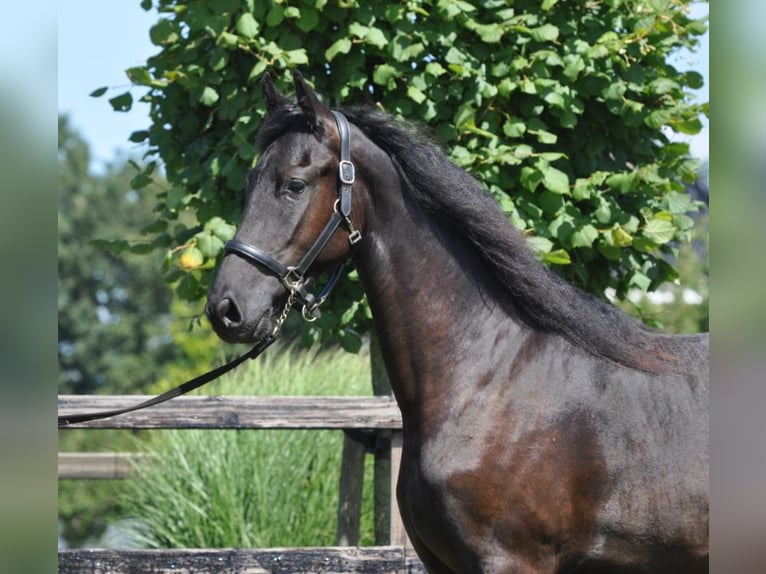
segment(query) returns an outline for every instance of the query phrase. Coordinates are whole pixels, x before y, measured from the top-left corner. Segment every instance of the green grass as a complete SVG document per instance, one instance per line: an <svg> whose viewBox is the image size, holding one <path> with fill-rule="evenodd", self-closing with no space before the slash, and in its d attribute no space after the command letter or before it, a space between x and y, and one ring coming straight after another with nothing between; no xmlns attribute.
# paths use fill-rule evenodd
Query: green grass
<svg viewBox="0 0 766 574"><path fill-rule="evenodd" d="M316 546L334 544L342 442L341 431L241 430L178 430L153 433L144 449L155 455L155 462L138 467L135 478L130 479L120 495L120 501L129 516L139 519L146 526L140 536L144 546L167 548ZM283 347L214 384L205 394L231 395L371 395L368 355L364 352L354 356L341 351L300 351ZM362 522L362 544L373 544L371 460L368 460Z"/></svg>

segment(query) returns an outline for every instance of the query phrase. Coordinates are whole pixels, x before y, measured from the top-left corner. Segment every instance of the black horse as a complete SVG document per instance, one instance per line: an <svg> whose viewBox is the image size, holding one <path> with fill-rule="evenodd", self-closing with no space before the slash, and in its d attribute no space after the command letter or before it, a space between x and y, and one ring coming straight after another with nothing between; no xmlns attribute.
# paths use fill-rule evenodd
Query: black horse
<svg viewBox="0 0 766 574"><path fill-rule="evenodd" d="M542 266L491 198L471 176L448 161L439 150L385 114L370 109L328 110L296 73L297 104L287 100L266 75L263 85L268 113L259 135L262 157L247 179L245 207L235 240L229 244L206 308L216 332L227 341L253 342L273 335L296 299L310 316L319 302L306 289L318 274L351 256L365 288L390 380L403 417L404 445L397 494L404 524L419 556L431 573L516 572L708 572L708 336L668 336L651 330L611 306L576 289Z"/></svg>

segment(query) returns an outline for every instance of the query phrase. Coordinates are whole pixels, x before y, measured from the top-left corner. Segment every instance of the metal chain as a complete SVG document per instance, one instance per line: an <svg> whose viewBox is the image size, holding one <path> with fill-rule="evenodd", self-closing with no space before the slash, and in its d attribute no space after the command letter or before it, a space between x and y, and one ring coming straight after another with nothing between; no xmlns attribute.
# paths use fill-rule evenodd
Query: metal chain
<svg viewBox="0 0 766 574"><path fill-rule="evenodd" d="M290 289L289 295L286 303L280 315L276 320L275 327L272 333L274 336L278 334L287 318L297 298L297 284L294 284Z"/></svg>

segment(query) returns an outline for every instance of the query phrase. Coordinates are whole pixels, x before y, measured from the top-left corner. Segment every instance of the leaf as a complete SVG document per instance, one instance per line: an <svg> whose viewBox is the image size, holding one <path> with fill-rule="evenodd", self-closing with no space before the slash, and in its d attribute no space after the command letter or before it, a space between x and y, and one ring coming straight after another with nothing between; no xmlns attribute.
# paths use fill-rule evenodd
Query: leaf
<svg viewBox="0 0 766 574"><path fill-rule="evenodd" d="M130 184L132 189L141 189L147 186L152 183L151 177L145 173L139 173L131 179Z"/></svg>
<svg viewBox="0 0 766 574"><path fill-rule="evenodd" d="M563 109L566 107L566 101L564 97L559 91L551 90L543 96L543 100L550 104L551 106Z"/></svg>
<svg viewBox="0 0 766 574"><path fill-rule="evenodd" d="M632 191L638 178L638 172L624 172L622 173L617 173L610 176L606 179L606 185L618 191L622 194Z"/></svg>
<svg viewBox="0 0 766 574"><path fill-rule="evenodd" d="M669 124L676 132L691 135L697 135L702 129L702 121L697 117L686 119L673 121Z"/></svg>
<svg viewBox="0 0 766 574"><path fill-rule="evenodd" d="M572 247L591 247L598 236L598 232L594 226L590 224L586 224L573 232L570 238Z"/></svg>
<svg viewBox="0 0 766 574"><path fill-rule="evenodd" d="M149 130L138 130L131 133L129 137L129 141L136 143L140 143L148 139L149 135Z"/></svg>
<svg viewBox="0 0 766 574"><path fill-rule="evenodd" d="M589 180L585 178L577 178L574 186L572 192L573 198L577 201L585 200L590 198L592 193L592 186Z"/></svg>
<svg viewBox="0 0 766 574"><path fill-rule="evenodd" d="M527 242L530 247L534 251L539 254L551 252L553 246L553 242L549 239L544 237L538 236L527 236Z"/></svg>
<svg viewBox="0 0 766 574"><path fill-rule="evenodd" d="M624 229L619 226L612 230L612 240L615 246L620 247L626 247L631 245L633 241L633 237Z"/></svg>
<svg viewBox="0 0 766 574"><path fill-rule="evenodd" d="M460 129L464 128L467 124L475 124L474 120L476 111L472 101L466 101L458 108L454 116L454 123L457 128Z"/></svg>
<svg viewBox="0 0 766 574"><path fill-rule="evenodd" d="M686 84L690 89L697 90L701 89L704 85L704 79L702 75L698 72L694 71L686 71L685 76Z"/></svg>
<svg viewBox="0 0 766 574"><path fill-rule="evenodd" d="M132 95L128 92L120 95L112 98L109 101L114 111L127 112L131 109L133 101Z"/></svg>
<svg viewBox="0 0 766 574"><path fill-rule="evenodd" d="M571 259L569 253L564 249L560 249L542 254L542 260L550 264L561 265L566 265L571 264Z"/></svg>
<svg viewBox="0 0 766 574"><path fill-rule="evenodd" d="M522 137L526 130L526 125L524 121L520 119L508 119L503 125L503 131L506 136L513 138L517 138Z"/></svg>
<svg viewBox="0 0 766 574"><path fill-rule="evenodd" d="M610 203L606 200L602 199L598 207L594 212L594 215L599 224L608 224L611 220L612 215L612 211Z"/></svg>
<svg viewBox="0 0 766 574"><path fill-rule="evenodd" d="M619 80L610 84L602 91L602 95L606 100L610 100L621 101L624 94L627 88L626 84L623 81Z"/></svg>
<svg viewBox="0 0 766 574"><path fill-rule="evenodd" d="M653 218L647 222L642 232L644 236L656 244L661 245L672 240L675 234L676 228L671 222L658 218Z"/></svg>
<svg viewBox="0 0 766 574"><path fill-rule="evenodd" d="M644 292L648 290L648 289L651 284L651 279L642 272L637 270L632 274L630 279L629 284L636 287Z"/></svg>
<svg viewBox="0 0 766 574"><path fill-rule="evenodd" d="M659 109L650 112L644 120L644 123L649 127L653 129L659 129L670 122L673 113L667 109Z"/></svg>
<svg viewBox="0 0 766 574"><path fill-rule="evenodd" d="M282 23L285 17L284 13L284 9L280 4L276 4L268 11L266 18L266 22L269 27L275 27Z"/></svg>
<svg viewBox="0 0 766 574"><path fill-rule="evenodd" d="M208 231L223 241L227 241L233 238L236 231L236 227L228 223L221 217L215 216L205 223L204 228L207 232Z"/></svg>
<svg viewBox="0 0 766 574"><path fill-rule="evenodd" d="M676 90L680 89L679 83L669 78L662 77L654 80L647 85L647 88L651 93L660 95L669 93Z"/></svg>
<svg viewBox="0 0 766 574"><path fill-rule="evenodd" d="M411 85L407 89L407 95L418 104L422 103L426 100L427 96L419 89Z"/></svg>
<svg viewBox="0 0 766 574"><path fill-rule="evenodd" d="M516 158L521 159L525 159L531 156L534 152L533 148L526 144L520 144L515 146L513 150L513 154Z"/></svg>
<svg viewBox="0 0 766 574"><path fill-rule="evenodd" d="M556 134L549 132L545 130L537 130L535 133L539 142L545 144L555 144L559 138Z"/></svg>
<svg viewBox="0 0 766 574"><path fill-rule="evenodd" d="M168 226L168 222L165 220L158 220L144 226L140 230L141 235L157 234L162 232L166 230Z"/></svg>
<svg viewBox="0 0 766 574"><path fill-rule="evenodd" d="M196 245L204 257L208 259L213 259L223 250L224 244L221 239L208 232L203 232L196 235Z"/></svg>
<svg viewBox="0 0 766 574"><path fill-rule="evenodd" d="M586 65L582 57L578 54L571 54L564 57L565 66L562 73L571 80L576 79L579 74L585 69Z"/></svg>
<svg viewBox="0 0 766 574"><path fill-rule="evenodd" d="M284 8L284 14L285 18L295 19L299 19L301 16L301 10L297 7L293 6L289 6Z"/></svg>
<svg viewBox="0 0 766 574"><path fill-rule="evenodd" d="M558 194L570 194L568 175L552 166L548 165L541 169L543 176L543 185L549 190Z"/></svg>
<svg viewBox="0 0 766 574"><path fill-rule="evenodd" d="M217 91L213 88L207 85L203 90L199 100L203 105L207 106L211 106L215 104L219 99L219 95Z"/></svg>
<svg viewBox="0 0 766 574"><path fill-rule="evenodd" d="M261 59L254 65L248 76L248 82L261 77L264 71L268 68L269 64L268 59Z"/></svg>
<svg viewBox="0 0 766 574"><path fill-rule="evenodd" d="M518 84L510 78L506 77L507 78L503 78L497 87L498 88L498 92L501 96L506 97L511 94L514 90L518 88Z"/></svg>
<svg viewBox="0 0 766 574"><path fill-rule="evenodd" d="M222 46L226 48L234 48L238 46L239 42L239 37L236 35L226 31L223 31L217 39L217 45Z"/></svg>
<svg viewBox="0 0 766 574"><path fill-rule="evenodd" d="M351 50L352 44L351 40L347 37L343 37L334 42L325 52L325 57L328 61L332 61L338 53L346 54ZM379 83L385 83L384 81Z"/></svg>
<svg viewBox="0 0 766 574"><path fill-rule="evenodd" d="M543 180L543 175L540 170L529 166L522 167L520 180L524 188L533 193L537 187Z"/></svg>
<svg viewBox="0 0 766 574"><path fill-rule="evenodd" d="M102 87L100 88L95 90L89 94L90 97L94 97L95 98L99 97L103 95L108 91L108 87Z"/></svg>
<svg viewBox="0 0 766 574"><path fill-rule="evenodd" d="M377 84L381 85L385 85L400 75L398 71L392 66L388 64L382 64L377 66L373 74L373 81Z"/></svg>
<svg viewBox="0 0 766 574"><path fill-rule="evenodd" d="M672 191L665 195L663 202L669 212L673 214L684 214L692 210L692 200L689 194Z"/></svg>
<svg viewBox="0 0 766 574"><path fill-rule="evenodd" d="M459 65L465 63L467 58L461 51L457 49L453 45L447 52L445 56L445 61L450 64L457 64Z"/></svg>
<svg viewBox="0 0 766 574"><path fill-rule="evenodd" d="M372 44L381 49L385 47L388 43L388 41L384 34L380 29L376 28L370 28L365 37L365 42Z"/></svg>
<svg viewBox="0 0 766 574"><path fill-rule="evenodd" d="M545 25L535 28L529 30L530 36L536 41L540 42L555 41L558 37L559 33L559 29L555 26L551 24L545 24Z"/></svg>
<svg viewBox="0 0 766 574"><path fill-rule="evenodd" d="M358 334L348 329L345 329L338 334L339 343L344 350L351 353L358 353L362 346L362 339Z"/></svg>
<svg viewBox="0 0 766 574"><path fill-rule="evenodd" d="M120 239L119 240L113 239L95 239L90 241L90 244L96 248L113 254L118 255L130 249L130 245L128 241Z"/></svg>
<svg viewBox="0 0 766 574"><path fill-rule="evenodd" d="M287 51L285 55L287 62L292 65L303 65L309 63L309 59L305 49L301 48L295 50Z"/></svg>
<svg viewBox="0 0 766 574"><path fill-rule="evenodd" d="M239 35L249 39L255 38L259 30L259 24L251 13L246 12L239 17L236 24L236 29Z"/></svg>
<svg viewBox="0 0 766 574"><path fill-rule="evenodd" d="M489 25L478 25L475 27L475 31L479 36L483 42L492 44L499 43L503 37L504 31L500 25L496 24Z"/></svg>
<svg viewBox="0 0 766 574"><path fill-rule="evenodd" d="M302 31L306 33L316 28L319 22L319 14L317 10L309 6L301 8L301 16L296 23L296 26Z"/></svg>
<svg viewBox="0 0 766 574"><path fill-rule="evenodd" d="M179 36L176 30L176 27L172 21L163 17L155 25L151 27L149 33L151 42L157 46L161 46L175 43L179 40Z"/></svg>
<svg viewBox="0 0 766 574"><path fill-rule="evenodd" d="M448 71L438 62L431 62L426 65L425 71L426 73L435 77L439 77Z"/></svg>

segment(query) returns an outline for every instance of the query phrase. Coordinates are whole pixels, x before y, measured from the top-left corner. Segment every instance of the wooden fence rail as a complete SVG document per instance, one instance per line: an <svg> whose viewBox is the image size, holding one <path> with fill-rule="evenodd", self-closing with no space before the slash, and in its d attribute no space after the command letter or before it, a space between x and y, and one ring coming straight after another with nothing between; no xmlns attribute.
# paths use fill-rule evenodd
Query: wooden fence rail
<svg viewBox="0 0 766 574"><path fill-rule="evenodd" d="M337 574L353 573L358 574L418 574L426 572L422 564L411 550L407 552L403 547L387 546L383 547L341 547L250 549L139 550L59 550L59 574L200 574L292 574L296 573Z"/></svg>
<svg viewBox="0 0 766 574"><path fill-rule="evenodd" d="M148 409L115 417L73 425L68 428L111 429L336 429L344 431L343 460L339 490L337 547L276 549L101 550L59 550L59 573L142 573L225 572L249 574L265 572L335 572L340 573L425 572L405 534L391 487L396 481L401 453L401 416L394 399L387 396L348 397L316 397L191 396L180 397ZM375 466L386 469L386 477L376 476L376 481L387 480L389 493L385 501L375 500L376 524L381 521L388 524L385 540L391 546L357 547L365 453L370 443L370 436L383 437L386 448L375 448ZM125 478L139 455L132 453L59 453L59 478ZM148 397L135 395L113 396L59 395L59 416L116 409L140 403Z"/></svg>
<svg viewBox="0 0 766 574"><path fill-rule="evenodd" d="M171 401L143 410L105 419L72 425L68 428L95 428L166 429L201 428L236 429L382 429L399 430L402 426L400 413L394 398L381 396L357 397L299 396L289 397L217 396L176 397ZM68 415L115 409L137 404L150 397L139 395L102 396L84 395L60 395L58 402L59 415Z"/></svg>
<svg viewBox="0 0 766 574"><path fill-rule="evenodd" d="M144 461L150 455L130 452L64 452L58 454L58 479L120 479L129 477L135 464Z"/></svg>

